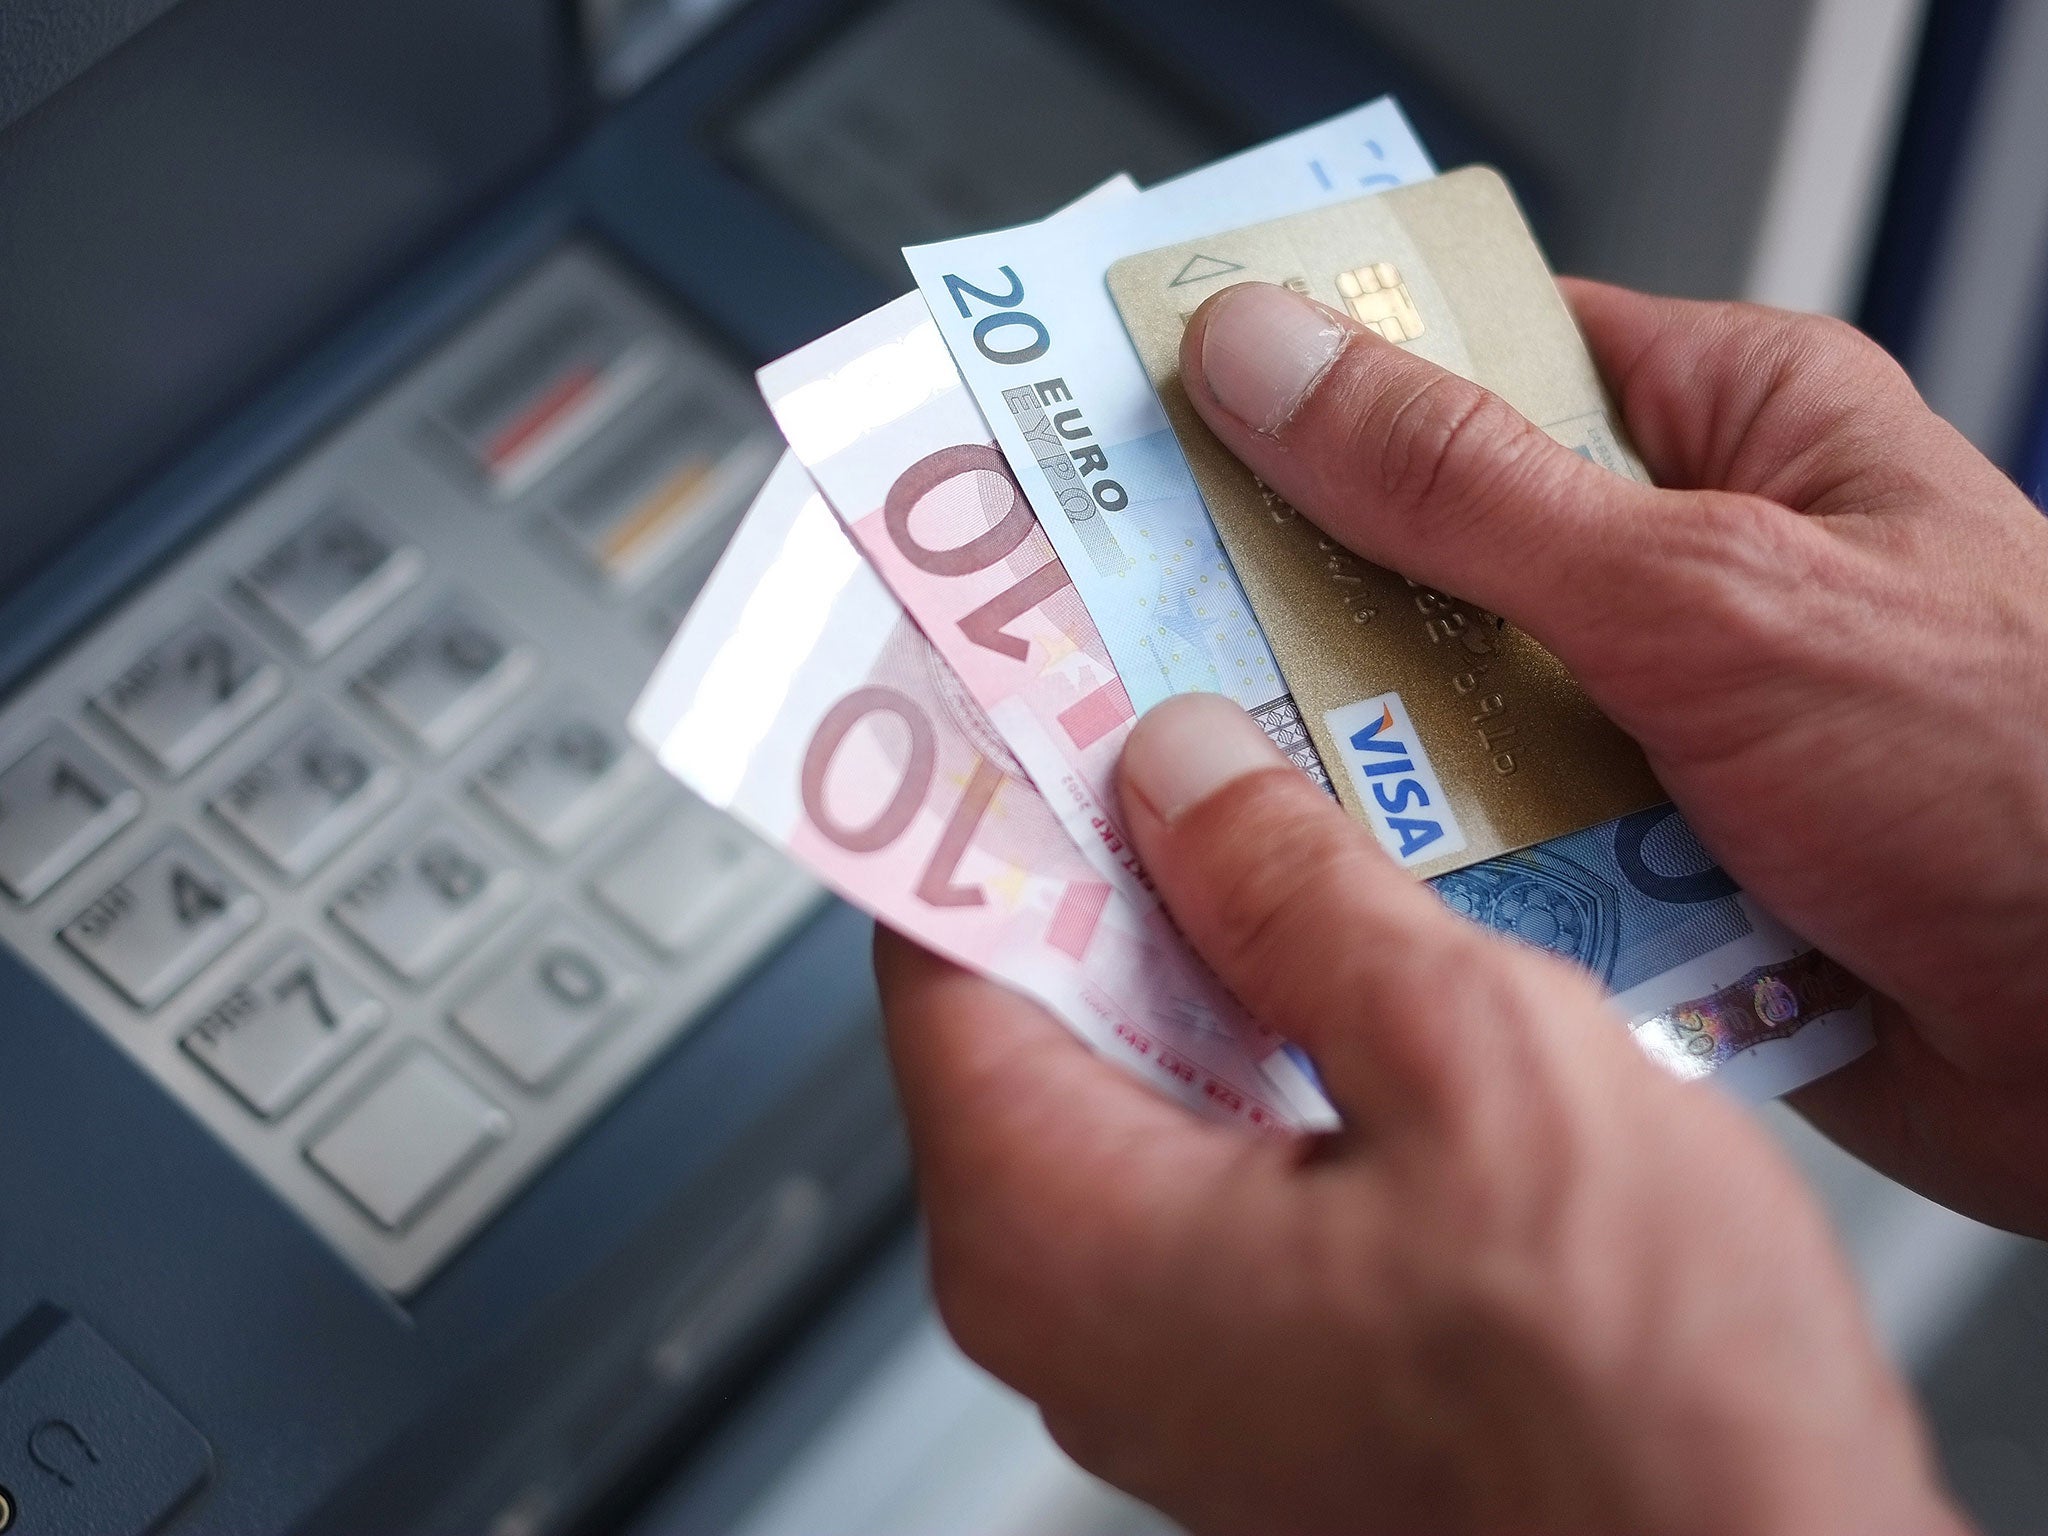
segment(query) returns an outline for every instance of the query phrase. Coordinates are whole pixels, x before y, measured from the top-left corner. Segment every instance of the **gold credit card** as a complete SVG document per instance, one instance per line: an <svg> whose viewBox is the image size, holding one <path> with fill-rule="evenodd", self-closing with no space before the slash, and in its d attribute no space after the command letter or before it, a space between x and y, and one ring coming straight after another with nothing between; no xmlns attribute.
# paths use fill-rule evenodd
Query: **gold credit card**
<svg viewBox="0 0 2048 1536"><path fill-rule="evenodd" d="M1253 279L1283 284L1355 318L1385 338L1489 388L1561 442L1614 472L1648 480L1619 426L1585 345L1511 193L1496 171L1476 166L1388 192L1119 260L1107 282L1167 412L1240 579L1343 803L1405 867L1426 878L1625 815L1665 800L1636 744L1599 712L1546 649L1485 611L1355 557L1252 476L1203 425L1178 382L1178 349L1188 317L1214 291Z"/></svg>

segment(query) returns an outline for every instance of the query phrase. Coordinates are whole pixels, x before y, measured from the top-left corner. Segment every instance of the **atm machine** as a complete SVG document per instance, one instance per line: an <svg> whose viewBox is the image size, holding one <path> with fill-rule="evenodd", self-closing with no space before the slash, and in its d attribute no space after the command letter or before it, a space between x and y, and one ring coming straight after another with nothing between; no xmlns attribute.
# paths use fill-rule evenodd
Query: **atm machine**
<svg viewBox="0 0 2048 1536"><path fill-rule="evenodd" d="M865 923L663 777L622 733L625 710L778 448L750 369L906 288L900 243L1040 215L1118 169L1147 181L1394 88L1446 160L1481 151L1346 20L1321 8L1099 0L3 0L0 49L0 1530L14 1534L608 1530L701 1462L777 1362L799 1361L878 1272L913 1290L906 1159L879 1046Z"/></svg>

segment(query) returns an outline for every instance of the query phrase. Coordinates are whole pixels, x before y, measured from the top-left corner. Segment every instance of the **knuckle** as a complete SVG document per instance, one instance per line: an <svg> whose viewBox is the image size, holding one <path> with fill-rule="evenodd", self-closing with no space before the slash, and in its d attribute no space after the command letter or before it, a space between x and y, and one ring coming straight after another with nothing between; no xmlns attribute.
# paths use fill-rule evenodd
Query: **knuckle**
<svg viewBox="0 0 2048 1536"><path fill-rule="evenodd" d="M1813 625L1819 610L1849 575L1842 567L1847 553L1811 522L1766 499L1747 495L1711 494L1697 498L1666 547L1665 588L1683 599L1684 622L1708 648L1694 651L1695 660L1741 658L1763 680L1783 667L1789 653L1821 638Z"/></svg>
<svg viewBox="0 0 2048 1536"><path fill-rule="evenodd" d="M1303 961L1303 948L1311 948L1330 893L1357 877L1358 852L1346 826L1329 816L1322 805L1306 805L1293 786L1270 776L1244 785L1218 811L1216 828L1205 838L1209 861L1222 877L1215 880L1214 940L1223 966L1255 985L1278 978Z"/></svg>
<svg viewBox="0 0 2048 1536"><path fill-rule="evenodd" d="M1714 492L1696 494L1669 521L1659 545L1662 590L1667 602L1683 597L1694 604L1692 615L1711 625L1748 627L1780 607L1784 590L1796 586L1807 557L1797 536L1801 525L1779 505L1759 496Z"/></svg>
<svg viewBox="0 0 2048 1536"><path fill-rule="evenodd" d="M1588 1029L1608 1028L1598 995L1584 979L1537 957L1501 954L1467 970L1452 1003L1462 1023L1454 1088L1439 1095L1436 1151L1465 1193L1461 1206L1478 1225L1495 1229L1542 1219L1553 1210L1550 1196L1573 1185L1572 1172L1583 1165L1598 1118L1589 1083L1598 1074L1583 1071Z"/></svg>
<svg viewBox="0 0 2048 1536"><path fill-rule="evenodd" d="M1106 1481L1117 1482L1119 1444L1116 1437L1105 1433L1097 1415L1075 1409L1072 1405L1040 1403L1040 1417L1048 1437L1058 1449L1079 1467Z"/></svg>
<svg viewBox="0 0 2048 1536"><path fill-rule="evenodd" d="M1886 358L1883 350L1852 325L1833 316L1777 308L1741 301L1717 303L1706 334L1730 362L1761 355L1774 361L1832 366ZM1682 358L1689 349L1681 335L1671 338Z"/></svg>
<svg viewBox="0 0 2048 1536"><path fill-rule="evenodd" d="M1432 500L1441 488L1447 461L1459 444L1469 441L1470 422L1484 411L1483 398L1472 386L1446 375L1434 375L1378 397L1372 409L1358 416L1354 458L1376 459L1378 490L1384 500L1418 505Z"/></svg>
<svg viewBox="0 0 2048 1536"><path fill-rule="evenodd" d="M1775 583L1780 566L1776 557L1784 541L1784 509L1759 496L1707 492L1694 495L1680 516L1673 517L1660 550L1664 573L1674 592L1695 591L1708 602L1746 604L1761 579Z"/></svg>
<svg viewBox="0 0 2048 1536"><path fill-rule="evenodd" d="M1325 474L1341 477L1336 494L1366 503L1375 514L1408 525L1412 537L1463 541L1513 513L1561 504L1567 499L1569 477L1584 467L1497 395L1457 375L1411 358L1397 368L1357 369L1329 403L1338 449Z"/></svg>
<svg viewBox="0 0 2048 1536"><path fill-rule="evenodd" d="M1170 1503L1176 1493L1185 1494L1187 1475L1172 1447L1157 1429L1148 1426L1145 1413L1120 1413L1105 1402L1040 1402L1037 1407L1048 1437L1067 1458L1084 1471L1155 1506Z"/></svg>
<svg viewBox="0 0 2048 1536"><path fill-rule="evenodd" d="M1134 1233L1126 1200L1094 1181L1072 1182L1002 1170L994 1157L955 1171L967 1178L936 1192L928 1181L920 1184L927 1224L928 1267L935 1305L949 1333L969 1359L1031 1396L1050 1379L1062 1347L1094 1340L1105 1299L1125 1293L1131 1276L1145 1268L1149 1259L1140 1234Z"/></svg>
<svg viewBox="0 0 2048 1536"><path fill-rule="evenodd" d="M929 1268L940 1311L970 1354L969 1341L988 1338L995 1326L1014 1333L1011 1321L1038 1316L1037 1298L1030 1296L1035 1270L1017 1256L1047 1251L1047 1220L1029 1190L1021 1188L1019 1174L993 1149L984 1155L957 1162L942 1181L928 1164L920 1168L920 1191L928 1229Z"/></svg>
<svg viewBox="0 0 2048 1536"><path fill-rule="evenodd" d="M1760 311L1775 322L1758 330L1767 339L1756 344L1765 354L1763 372L1773 381L1773 394L1784 393L1820 404L1832 399L1843 413L1863 411L1874 402L1892 404L1915 392L1903 367L1876 342L1848 322L1834 316Z"/></svg>
<svg viewBox="0 0 2048 1536"><path fill-rule="evenodd" d="M1801 314L1794 317L1789 327L1789 334L1795 351L1813 363L1863 370L1894 371L1898 366L1886 351L1864 333L1848 322L1835 316L1818 314Z"/></svg>
<svg viewBox="0 0 2048 1536"><path fill-rule="evenodd" d="M1536 1016L1531 1000L1542 957L1517 952L1489 934L1460 922L1410 947L1398 987L1388 988L1385 1003L1431 1025L1413 1032L1413 1046L1403 1070L1417 1114L1455 1139L1496 1122L1500 1097L1519 1098L1538 1074L1545 1048L1533 1028Z"/></svg>
<svg viewBox="0 0 2048 1536"><path fill-rule="evenodd" d="M1479 510L1496 498L1497 490L1526 453L1528 424L1500 398L1453 374L1433 369L1423 378L1408 377L1376 394L1366 409L1352 413L1347 459L1369 470L1366 485L1385 507L1429 512L1438 519Z"/></svg>

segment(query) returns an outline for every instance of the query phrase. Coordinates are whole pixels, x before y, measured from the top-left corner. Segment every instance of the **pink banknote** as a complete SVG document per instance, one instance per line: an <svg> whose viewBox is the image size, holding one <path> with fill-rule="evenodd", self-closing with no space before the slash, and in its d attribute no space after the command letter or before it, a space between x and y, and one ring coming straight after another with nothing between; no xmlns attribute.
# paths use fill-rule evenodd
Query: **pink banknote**
<svg viewBox="0 0 2048 1536"><path fill-rule="evenodd" d="M1327 1125L1335 1119L1311 1083L1193 956L1156 906L1137 904L1082 855L979 707L852 543L794 457L786 457L768 482L635 708L632 727L682 783L752 826L848 900L937 951L1039 1000L1099 1051L1180 1100L1218 1116L1266 1126Z"/></svg>
<svg viewBox="0 0 2048 1536"><path fill-rule="evenodd" d="M1094 622L1016 481L919 296L911 293L760 370L762 389L795 453L886 582L991 719L1093 867L1136 904L1152 903L1143 871L1122 830L1113 775L1133 718L1131 703Z"/></svg>

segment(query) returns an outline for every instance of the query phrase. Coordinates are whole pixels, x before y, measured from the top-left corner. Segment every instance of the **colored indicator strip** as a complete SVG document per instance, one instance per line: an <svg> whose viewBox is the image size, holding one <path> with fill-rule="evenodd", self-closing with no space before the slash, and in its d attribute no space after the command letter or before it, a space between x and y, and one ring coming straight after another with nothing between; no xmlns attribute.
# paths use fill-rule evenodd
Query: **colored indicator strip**
<svg viewBox="0 0 2048 1536"><path fill-rule="evenodd" d="M638 503L600 540L596 557L608 573L624 578L667 542L675 528L702 504L702 494L715 466L708 457L699 456L690 459L653 493Z"/></svg>
<svg viewBox="0 0 2048 1536"><path fill-rule="evenodd" d="M482 455L486 466L496 477L506 475L518 462L520 455L590 400L602 381L603 373L597 366L585 364L564 375L488 443Z"/></svg>
<svg viewBox="0 0 2048 1536"><path fill-rule="evenodd" d="M1705 1076L1744 1051L1763 1042L1788 1038L1819 1018L1861 1005L1869 997L1866 987L1818 951L1810 951L1756 970L1703 998L1678 1005L1635 1024L1633 1034L1652 1057L1683 1078Z"/></svg>
<svg viewBox="0 0 2048 1536"><path fill-rule="evenodd" d="M581 443L652 378L659 364L657 343L586 305L559 311L534 329L449 403L436 419L498 495L517 495Z"/></svg>
<svg viewBox="0 0 2048 1536"><path fill-rule="evenodd" d="M550 519L592 566L617 588L635 587L693 537L704 513L753 488L753 480L764 474L775 444L767 433L751 432L706 395L691 393L672 400L638 421L622 442L611 436L589 471L558 500Z"/></svg>

